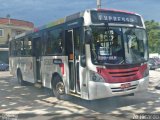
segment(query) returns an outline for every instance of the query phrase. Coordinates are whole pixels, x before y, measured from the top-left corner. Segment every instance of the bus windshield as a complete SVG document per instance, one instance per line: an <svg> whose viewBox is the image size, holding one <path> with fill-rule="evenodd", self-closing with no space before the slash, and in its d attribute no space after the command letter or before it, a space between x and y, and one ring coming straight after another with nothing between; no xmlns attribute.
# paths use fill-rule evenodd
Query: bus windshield
<svg viewBox="0 0 160 120"><path fill-rule="evenodd" d="M90 30L91 30L92 35L91 44L90 42L91 48L91 54L92 62L95 64L134 64L144 62L148 60L147 40L146 33L144 29L127 27L110 27L106 28L105 26L103 27L92 26Z"/></svg>

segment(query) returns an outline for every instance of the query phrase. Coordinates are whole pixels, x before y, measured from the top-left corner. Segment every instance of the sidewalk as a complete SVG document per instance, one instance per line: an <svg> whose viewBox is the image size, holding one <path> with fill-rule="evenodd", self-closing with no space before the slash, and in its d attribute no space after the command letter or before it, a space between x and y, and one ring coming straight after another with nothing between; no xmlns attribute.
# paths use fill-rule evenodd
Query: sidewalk
<svg viewBox="0 0 160 120"><path fill-rule="evenodd" d="M154 88L158 90L160 90L160 69L155 69L157 70L150 70L149 75L150 73L149 82L149 87L151 87L153 91Z"/></svg>

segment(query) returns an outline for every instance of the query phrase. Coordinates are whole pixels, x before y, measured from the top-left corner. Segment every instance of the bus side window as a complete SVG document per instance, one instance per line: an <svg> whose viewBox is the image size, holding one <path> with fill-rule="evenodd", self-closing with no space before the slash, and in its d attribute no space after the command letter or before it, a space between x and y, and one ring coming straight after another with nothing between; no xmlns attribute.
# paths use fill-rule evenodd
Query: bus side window
<svg viewBox="0 0 160 120"><path fill-rule="evenodd" d="M49 35L47 42L47 52L46 50L47 54L52 55L59 55L60 54L61 55L63 51L63 44L62 46L63 42L63 34L62 29L56 29L52 30L48 32L48 37Z"/></svg>
<svg viewBox="0 0 160 120"><path fill-rule="evenodd" d="M75 30L74 28L74 33L75 31L74 36L74 51L76 59L78 59L78 58L80 54L80 28L76 28Z"/></svg>
<svg viewBox="0 0 160 120"><path fill-rule="evenodd" d="M29 39L26 37L24 40L24 54L25 56L29 56L30 54L30 48L29 43Z"/></svg>

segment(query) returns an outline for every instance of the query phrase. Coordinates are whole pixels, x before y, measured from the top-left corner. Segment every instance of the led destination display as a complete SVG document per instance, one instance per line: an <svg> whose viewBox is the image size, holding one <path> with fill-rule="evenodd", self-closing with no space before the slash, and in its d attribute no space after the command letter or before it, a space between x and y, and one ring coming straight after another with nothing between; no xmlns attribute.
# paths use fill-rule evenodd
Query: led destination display
<svg viewBox="0 0 160 120"><path fill-rule="evenodd" d="M125 13L121 12L105 11L101 11L95 12L97 11L92 11L91 16L93 24L94 23L106 22L111 23L127 24L137 25L138 26L142 26L142 24L140 16L133 14Z"/></svg>

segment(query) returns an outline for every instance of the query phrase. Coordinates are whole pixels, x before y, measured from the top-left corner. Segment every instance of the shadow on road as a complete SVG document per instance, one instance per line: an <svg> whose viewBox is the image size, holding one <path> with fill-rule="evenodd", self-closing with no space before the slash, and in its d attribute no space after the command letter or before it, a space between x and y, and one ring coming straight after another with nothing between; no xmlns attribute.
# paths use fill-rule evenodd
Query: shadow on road
<svg viewBox="0 0 160 120"><path fill-rule="evenodd" d="M14 113L27 113L26 118L38 117L37 114L39 114L39 116L43 114L49 117L47 118L49 119L54 118L58 119L62 118L62 116L67 118L72 117L80 116L85 118L96 119L97 119L97 115L98 116L104 117L106 115L110 117L118 117L118 119L123 118L127 115L132 115L138 113L152 113L159 112L159 108L160 100L158 96L160 96L160 92L159 92L155 90L150 90L142 93L138 93L134 96L124 97L115 97L109 98L90 101L84 100L71 96L69 96L67 101L59 100L58 100L54 97L52 97L52 94L50 90L45 88L39 89L40 88L36 88L31 84L27 84L27 86L19 86L17 80L15 79L11 76L5 77L1 77L0 75L0 111L1 113L14 111ZM28 115L28 114L32 114L33 115ZM91 115L92 113L92 116L88 116Z"/></svg>

